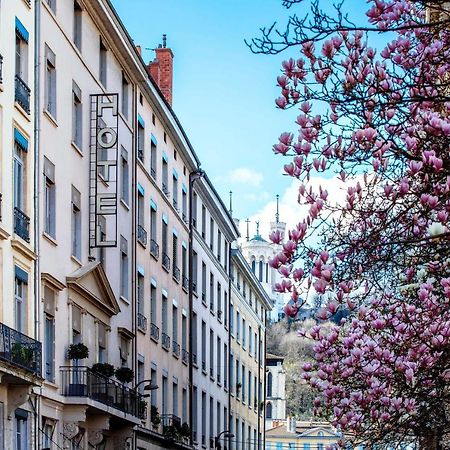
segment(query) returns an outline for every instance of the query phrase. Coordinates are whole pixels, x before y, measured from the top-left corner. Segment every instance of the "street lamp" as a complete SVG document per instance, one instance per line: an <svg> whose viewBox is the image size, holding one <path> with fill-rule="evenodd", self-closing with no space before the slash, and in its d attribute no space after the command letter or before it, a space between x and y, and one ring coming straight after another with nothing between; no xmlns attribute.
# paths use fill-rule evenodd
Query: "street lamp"
<svg viewBox="0 0 450 450"><path fill-rule="evenodd" d="M220 443L219 441L221 436L224 435L224 437L231 438L233 438L235 435L228 430L223 430L225 431L220 432L218 436L214 438L214 447L218 449L220 449Z"/></svg>
<svg viewBox="0 0 450 450"><path fill-rule="evenodd" d="M141 381L135 385L134 390L136 390L137 392L138 387L144 383L150 383L145 386L144 387L144 391L150 391L155 390L159 388L159 386L155 384L153 384L152 380L143 380ZM144 397L148 397L151 395L149 394L145 395L142 396Z"/></svg>

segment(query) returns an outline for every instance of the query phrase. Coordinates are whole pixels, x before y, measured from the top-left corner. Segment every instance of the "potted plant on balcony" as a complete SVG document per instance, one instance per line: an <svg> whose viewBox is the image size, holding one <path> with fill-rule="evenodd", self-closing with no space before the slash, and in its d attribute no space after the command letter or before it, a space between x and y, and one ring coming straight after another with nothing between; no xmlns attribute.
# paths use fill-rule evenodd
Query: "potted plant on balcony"
<svg viewBox="0 0 450 450"><path fill-rule="evenodd" d="M89 350L87 346L82 343L77 343L79 344L71 344L68 349L67 353L68 359L76 361L78 361L81 359L85 359L89 357Z"/></svg>
<svg viewBox="0 0 450 450"><path fill-rule="evenodd" d="M109 378L113 376L115 372L114 366L108 363L97 363L93 365L91 369L93 373Z"/></svg>
<svg viewBox="0 0 450 450"><path fill-rule="evenodd" d="M11 350L11 358L13 362L22 366L32 369L34 368L33 365L34 361L33 360L34 354L33 349L28 347L23 344L17 342L12 345Z"/></svg>
<svg viewBox="0 0 450 450"><path fill-rule="evenodd" d="M161 418L157 407L155 405L151 405L150 415L150 419L152 424L155 429L158 428L161 422Z"/></svg>
<svg viewBox="0 0 450 450"><path fill-rule="evenodd" d="M186 422L184 422L181 426L180 431L180 435L184 438L189 438L191 434L191 430L188 423Z"/></svg>
<svg viewBox="0 0 450 450"><path fill-rule="evenodd" d="M93 375L91 383L91 389L92 397L97 400L101 402L106 404L110 404L113 398L108 391L109 383L108 379L114 375L115 371L114 366L108 363L97 363L92 366L91 371Z"/></svg>
<svg viewBox="0 0 450 450"><path fill-rule="evenodd" d="M78 367L79 360L88 358L89 354L89 350L87 346L82 343L76 344L71 344L68 349L67 354L67 358L74 361L74 367L71 371L70 376L70 382L68 386L68 395L71 396L83 396L83 397L87 395L87 376L86 372L82 372Z"/></svg>
<svg viewBox="0 0 450 450"><path fill-rule="evenodd" d="M132 369L131 369L127 367L120 367L115 370L115 376L117 380L123 383L128 383L132 381L134 376Z"/></svg>

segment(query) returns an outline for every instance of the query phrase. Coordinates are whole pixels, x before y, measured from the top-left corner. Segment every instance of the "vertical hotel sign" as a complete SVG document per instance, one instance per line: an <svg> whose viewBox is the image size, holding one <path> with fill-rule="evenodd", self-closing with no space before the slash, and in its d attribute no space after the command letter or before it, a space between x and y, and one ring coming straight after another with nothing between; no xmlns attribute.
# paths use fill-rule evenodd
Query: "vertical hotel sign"
<svg viewBox="0 0 450 450"><path fill-rule="evenodd" d="M96 94L90 96L91 100L90 131L90 239L90 247L117 247L118 162L118 94Z"/></svg>

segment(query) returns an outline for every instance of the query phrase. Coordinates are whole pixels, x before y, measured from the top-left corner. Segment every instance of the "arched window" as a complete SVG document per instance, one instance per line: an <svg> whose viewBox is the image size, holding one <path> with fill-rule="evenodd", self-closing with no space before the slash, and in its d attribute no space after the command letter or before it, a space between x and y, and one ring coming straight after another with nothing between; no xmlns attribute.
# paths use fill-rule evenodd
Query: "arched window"
<svg viewBox="0 0 450 450"><path fill-rule="evenodd" d="M268 402L266 406L266 418L271 419L272 417L272 406L271 402Z"/></svg>
<svg viewBox="0 0 450 450"><path fill-rule="evenodd" d="M259 261L259 281L262 282L263 280L263 261Z"/></svg>
<svg viewBox="0 0 450 450"><path fill-rule="evenodd" d="M256 261L253 259L251 263L251 268L253 273L255 274L256 272Z"/></svg>
<svg viewBox="0 0 450 450"><path fill-rule="evenodd" d="M267 395L268 397L272 397L272 391L273 377L271 372L269 372L267 378Z"/></svg>

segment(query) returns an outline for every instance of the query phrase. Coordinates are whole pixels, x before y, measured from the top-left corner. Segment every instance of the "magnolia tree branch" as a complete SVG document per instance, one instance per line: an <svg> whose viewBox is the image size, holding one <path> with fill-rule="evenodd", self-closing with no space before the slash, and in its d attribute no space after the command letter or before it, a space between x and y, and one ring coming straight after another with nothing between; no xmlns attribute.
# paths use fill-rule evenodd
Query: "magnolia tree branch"
<svg viewBox="0 0 450 450"><path fill-rule="evenodd" d="M282 245L281 250L269 263L283 275L276 289L292 296L285 310L288 316L295 316L308 297L321 296L326 299L316 318L323 321L342 311L348 316L334 329L312 328L307 336L315 342L315 360L303 367L302 375L319 394L316 401L317 412L328 418L347 435L350 442L383 449L413 443L427 450L438 450L450 443L449 417L450 343L450 128L450 15L445 1L371 0L367 1L366 22L357 23L346 13L344 1L323 9L318 1L285 0L284 5L297 13L292 13L284 31L279 31L275 25L261 30L262 35L249 42L252 51L273 54L295 46L297 54L283 62L277 81L281 94L274 103L281 110L296 108L299 113L290 131L282 133L272 151L286 159L284 173L298 181L299 203L307 207L307 214L283 241L279 232L271 234L272 241ZM316 178L334 174L335 185L329 190L317 185Z"/></svg>

